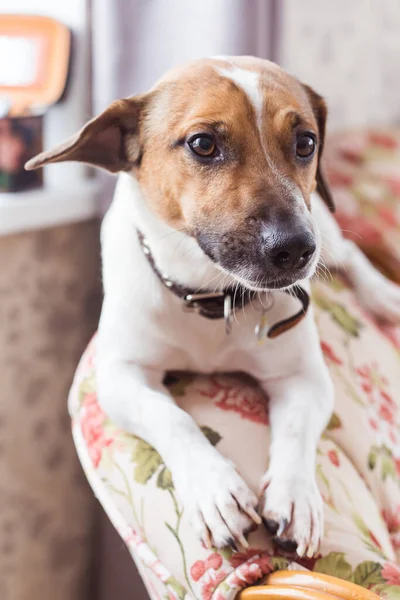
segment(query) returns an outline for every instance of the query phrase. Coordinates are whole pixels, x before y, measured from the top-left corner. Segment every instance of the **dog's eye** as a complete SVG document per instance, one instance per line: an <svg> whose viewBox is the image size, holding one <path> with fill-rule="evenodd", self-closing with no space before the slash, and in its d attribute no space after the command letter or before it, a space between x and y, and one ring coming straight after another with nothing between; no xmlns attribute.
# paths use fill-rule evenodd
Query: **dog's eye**
<svg viewBox="0 0 400 600"><path fill-rule="evenodd" d="M197 135L189 140L188 144L192 152L197 155L201 157L211 157L215 153L216 149L216 145L214 141L211 136L205 135Z"/></svg>
<svg viewBox="0 0 400 600"><path fill-rule="evenodd" d="M308 134L302 134L297 138L296 145L296 153L299 158L310 158L314 154L316 147L316 143L315 139L312 135Z"/></svg>

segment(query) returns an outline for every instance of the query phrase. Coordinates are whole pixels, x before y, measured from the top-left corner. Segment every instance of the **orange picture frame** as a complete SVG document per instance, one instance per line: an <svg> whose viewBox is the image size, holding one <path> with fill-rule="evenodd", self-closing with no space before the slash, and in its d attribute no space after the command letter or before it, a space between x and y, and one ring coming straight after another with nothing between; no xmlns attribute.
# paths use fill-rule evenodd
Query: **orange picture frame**
<svg viewBox="0 0 400 600"><path fill-rule="evenodd" d="M37 49L35 71L32 79L27 85L9 86L4 85L0 86L0 95L7 98L11 105L10 116L26 114L30 106L41 106L46 107L56 102L61 97L66 84L69 65L71 42L71 33L65 25L51 18L33 15L16 15L0 14L0 36L30 39L34 42Z"/></svg>

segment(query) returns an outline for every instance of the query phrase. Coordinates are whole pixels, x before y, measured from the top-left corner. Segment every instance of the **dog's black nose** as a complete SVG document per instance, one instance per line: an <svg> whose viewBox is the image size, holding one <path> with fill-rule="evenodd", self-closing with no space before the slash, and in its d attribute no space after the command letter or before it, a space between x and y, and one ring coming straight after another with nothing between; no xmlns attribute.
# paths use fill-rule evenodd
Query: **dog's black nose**
<svg viewBox="0 0 400 600"><path fill-rule="evenodd" d="M270 253L272 264L276 267L283 270L297 270L305 267L315 253L316 247L313 236L308 232L300 232L302 233L287 234L281 235L278 240L271 249Z"/></svg>

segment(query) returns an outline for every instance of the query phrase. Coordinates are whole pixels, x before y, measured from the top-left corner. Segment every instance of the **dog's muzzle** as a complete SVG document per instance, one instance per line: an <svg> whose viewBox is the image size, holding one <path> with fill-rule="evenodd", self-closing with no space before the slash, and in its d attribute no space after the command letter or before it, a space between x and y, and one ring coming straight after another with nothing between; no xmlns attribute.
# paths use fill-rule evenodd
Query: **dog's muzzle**
<svg viewBox="0 0 400 600"><path fill-rule="evenodd" d="M198 233L196 237L198 244L210 259L239 280L243 285L247 283L250 288L258 290L279 289L288 287L312 275L317 256L317 246L314 233L304 218L304 224L301 219L286 219L282 221L275 220L272 223L260 220L250 228L244 227L235 231L226 232L222 234L204 231Z"/></svg>

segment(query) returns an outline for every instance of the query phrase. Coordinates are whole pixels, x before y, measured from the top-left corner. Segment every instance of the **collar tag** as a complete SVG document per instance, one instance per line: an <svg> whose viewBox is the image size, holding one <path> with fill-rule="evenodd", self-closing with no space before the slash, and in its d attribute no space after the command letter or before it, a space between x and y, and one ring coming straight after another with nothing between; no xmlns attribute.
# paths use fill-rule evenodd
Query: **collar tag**
<svg viewBox="0 0 400 600"><path fill-rule="evenodd" d="M232 306L232 297L230 294L226 294L224 300L224 315L226 334L230 334L232 330L233 311Z"/></svg>
<svg viewBox="0 0 400 600"><path fill-rule="evenodd" d="M266 316L267 310L263 309L261 313L260 319L258 323L255 328L255 334L259 343L263 343L267 337L269 328L268 321Z"/></svg>

